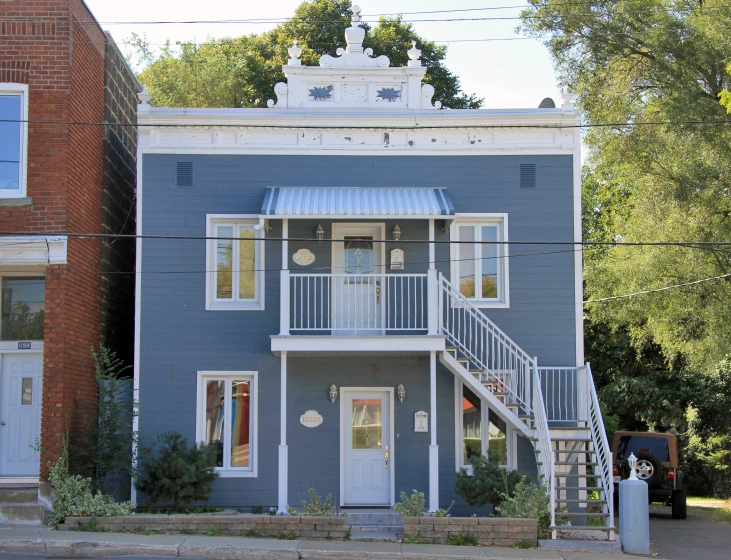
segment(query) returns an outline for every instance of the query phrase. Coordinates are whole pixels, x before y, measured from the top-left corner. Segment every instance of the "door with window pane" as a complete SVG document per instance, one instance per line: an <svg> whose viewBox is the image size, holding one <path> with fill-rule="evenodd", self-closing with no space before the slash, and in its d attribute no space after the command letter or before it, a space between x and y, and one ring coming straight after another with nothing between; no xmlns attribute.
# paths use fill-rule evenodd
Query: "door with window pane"
<svg viewBox="0 0 731 560"><path fill-rule="evenodd" d="M336 334L353 334L359 331L379 331L383 329L382 312L384 305L383 275L381 238L381 226L340 226L336 224L333 229L334 244L333 251L333 266L332 325Z"/></svg>
<svg viewBox="0 0 731 560"><path fill-rule="evenodd" d="M391 505L391 480L393 468L393 452L390 440L391 424L390 392L386 391L345 391L345 412L343 420L344 439L343 484L343 505Z"/></svg>

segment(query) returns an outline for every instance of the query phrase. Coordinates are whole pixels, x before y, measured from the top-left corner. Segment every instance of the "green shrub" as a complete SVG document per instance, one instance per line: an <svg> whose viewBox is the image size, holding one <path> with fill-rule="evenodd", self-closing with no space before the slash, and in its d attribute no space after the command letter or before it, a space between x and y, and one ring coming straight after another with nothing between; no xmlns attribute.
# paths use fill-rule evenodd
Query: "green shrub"
<svg viewBox="0 0 731 560"><path fill-rule="evenodd" d="M397 513L405 517L423 517L425 508L425 494L414 489L410 498L403 492L400 493L400 502L395 504L393 507Z"/></svg>
<svg viewBox="0 0 731 560"><path fill-rule="evenodd" d="M465 533L453 535L450 535L447 540L447 544L455 546L478 546L479 542L477 537L473 533L469 532L465 532Z"/></svg>
<svg viewBox="0 0 731 560"><path fill-rule="evenodd" d="M451 509L454 505L455 501L452 501L450 505L446 510L442 508L438 508L432 515L434 517L451 517L450 513Z"/></svg>
<svg viewBox="0 0 731 560"><path fill-rule="evenodd" d="M189 448L187 438L176 432L166 432L159 437L163 447L156 454L143 463L136 485L137 489L147 494L153 504L160 501L172 501L174 511L179 510L181 502L185 507L192 501L207 500L212 490L213 483L219 476L215 469L217 458L216 448L202 444L193 444Z"/></svg>
<svg viewBox="0 0 731 560"><path fill-rule="evenodd" d="M298 495L305 511L305 515L310 516L337 516L337 509L333 502L332 494L328 494L323 502L314 487L304 483L305 495ZM289 505L285 508L290 515L298 515L297 511Z"/></svg>
<svg viewBox="0 0 731 560"><path fill-rule="evenodd" d="M129 502L118 503L110 496L92 490L92 483L91 479L69 474L68 437L63 435L61 455L54 465L52 465L49 474L49 480L54 490L54 500L52 512L49 522L53 525L60 523L70 516L100 517L132 515L136 504Z"/></svg>
<svg viewBox="0 0 731 560"><path fill-rule="evenodd" d="M489 461L481 455L469 458L472 469L472 475L463 468L457 473L455 479L455 493L463 497L468 505L478 507L491 504L497 507L502 501L504 495L511 495L515 487L524 478L517 471L510 471L499 465L499 457L493 455Z"/></svg>
<svg viewBox="0 0 731 560"><path fill-rule="evenodd" d="M516 485L513 494L503 496L502 504L496 508L503 518L529 518L538 520L538 538L548 538L551 519L549 494L545 486L541 484L536 484L522 481Z"/></svg>
<svg viewBox="0 0 731 560"><path fill-rule="evenodd" d="M264 509L263 508L262 506L253 506L252 509L252 514L258 515L263 514Z"/></svg>

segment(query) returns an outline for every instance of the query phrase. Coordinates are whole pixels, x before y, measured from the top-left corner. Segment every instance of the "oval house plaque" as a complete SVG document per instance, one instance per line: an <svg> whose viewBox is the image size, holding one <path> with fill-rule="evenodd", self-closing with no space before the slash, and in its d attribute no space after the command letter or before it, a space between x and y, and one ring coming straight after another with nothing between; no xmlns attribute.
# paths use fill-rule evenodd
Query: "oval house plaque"
<svg viewBox="0 0 731 560"><path fill-rule="evenodd" d="M311 410L307 410L300 418L301 424L309 428L313 428L318 426L323 423L323 418L317 411Z"/></svg>
<svg viewBox="0 0 731 560"><path fill-rule="evenodd" d="M302 266L306 266L310 265L315 262L316 256L308 249L300 249L295 253L293 254L292 259L295 263Z"/></svg>

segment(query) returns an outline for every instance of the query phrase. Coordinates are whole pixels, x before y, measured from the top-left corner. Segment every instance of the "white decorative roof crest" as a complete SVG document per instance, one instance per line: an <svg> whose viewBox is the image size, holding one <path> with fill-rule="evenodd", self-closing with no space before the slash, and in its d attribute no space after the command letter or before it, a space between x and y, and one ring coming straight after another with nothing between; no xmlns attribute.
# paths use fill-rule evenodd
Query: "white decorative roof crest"
<svg viewBox="0 0 731 560"><path fill-rule="evenodd" d="M421 84L427 69L420 63L421 50L416 47L416 42L412 40L412 48L408 50L409 61L407 67L390 67L390 59L386 56L373 57L372 48L362 48L366 30L361 27L360 7L354 5L351 26L345 30L346 47L337 49L335 57L325 54L320 59L320 66L302 66L299 58L302 51L295 40L288 51L290 57L283 69L288 83L278 82L274 88L278 101L268 100L269 108L356 109L399 109L420 110L441 108L441 102L432 103L434 88L429 84Z"/></svg>

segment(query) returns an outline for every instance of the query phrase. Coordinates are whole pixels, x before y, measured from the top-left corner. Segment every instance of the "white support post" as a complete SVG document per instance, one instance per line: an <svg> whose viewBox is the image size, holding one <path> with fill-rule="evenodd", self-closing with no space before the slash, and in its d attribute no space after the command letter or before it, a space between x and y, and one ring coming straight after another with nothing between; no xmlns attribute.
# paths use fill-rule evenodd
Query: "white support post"
<svg viewBox="0 0 731 560"><path fill-rule="evenodd" d="M577 416L576 420L584 422L586 427L589 427L589 408L590 390L588 384L587 365L576 369L576 383L575 383L577 394Z"/></svg>
<svg viewBox="0 0 731 560"><path fill-rule="evenodd" d="M437 393L436 380L436 351L430 351L430 393L431 397L430 408L430 420L431 442L429 450L429 512L435 512L439 507L439 457L437 441L437 414L436 397Z"/></svg>
<svg viewBox="0 0 731 560"><path fill-rule="evenodd" d="M437 269L429 269L427 273L427 283L428 335L433 336L437 336L439 333L439 315L440 311L439 300L439 290L437 273Z"/></svg>
<svg viewBox="0 0 731 560"><path fill-rule="evenodd" d="M288 219L284 218L282 221L282 270L287 270L288 268Z"/></svg>
<svg viewBox="0 0 731 560"><path fill-rule="evenodd" d="M429 223L429 269L435 269L435 228L435 220L430 218Z"/></svg>
<svg viewBox="0 0 731 560"><path fill-rule="evenodd" d="M287 351L281 351L281 362L280 415L280 442L278 458L278 509L277 514L282 515L287 514L286 506L288 505L288 453L286 429L287 413Z"/></svg>
<svg viewBox="0 0 731 560"><path fill-rule="evenodd" d="M290 270L280 270L280 336L288 336L290 333Z"/></svg>

